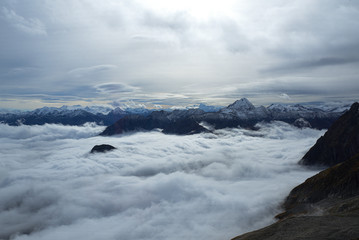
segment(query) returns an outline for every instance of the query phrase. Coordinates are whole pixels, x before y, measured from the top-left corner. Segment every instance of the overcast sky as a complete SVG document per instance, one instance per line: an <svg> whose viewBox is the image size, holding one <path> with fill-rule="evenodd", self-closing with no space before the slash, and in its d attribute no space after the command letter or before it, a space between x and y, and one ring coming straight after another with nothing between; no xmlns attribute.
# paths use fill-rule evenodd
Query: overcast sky
<svg viewBox="0 0 359 240"><path fill-rule="evenodd" d="M50 0L1 0L0 7L0 107L21 108L32 108L47 105L71 105L75 104L90 105L115 102L128 102L168 105L182 105L200 103L226 105L243 96L258 104L292 101L319 101L344 99L357 100L359 89L359 1L343 0L264 0L238 1L224 0L219 1L191 0L172 1L160 0Z"/></svg>

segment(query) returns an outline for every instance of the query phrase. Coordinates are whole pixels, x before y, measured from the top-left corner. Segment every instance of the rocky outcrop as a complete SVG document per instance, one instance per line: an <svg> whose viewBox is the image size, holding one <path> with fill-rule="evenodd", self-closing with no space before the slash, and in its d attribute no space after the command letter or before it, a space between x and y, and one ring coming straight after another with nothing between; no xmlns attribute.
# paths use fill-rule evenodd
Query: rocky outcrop
<svg viewBox="0 0 359 240"><path fill-rule="evenodd" d="M109 151L116 149L116 148L111 145L106 144L102 144L100 145L96 145L91 149L90 153L103 152L101 153Z"/></svg>
<svg viewBox="0 0 359 240"><path fill-rule="evenodd" d="M344 114L336 121L332 125L325 134L325 135L318 139L315 145L307 152L303 158L300 163L306 165L313 165L332 166L336 164L344 161L348 159L355 154L359 153L359 103L354 103L351 107L349 111Z"/></svg>

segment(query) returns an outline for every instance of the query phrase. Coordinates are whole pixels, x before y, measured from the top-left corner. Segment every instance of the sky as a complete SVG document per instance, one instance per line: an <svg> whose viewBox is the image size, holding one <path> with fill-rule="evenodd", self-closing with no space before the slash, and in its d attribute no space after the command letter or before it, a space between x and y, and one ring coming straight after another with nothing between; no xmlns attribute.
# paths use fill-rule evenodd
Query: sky
<svg viewBox="0 0 359 240"><path fill-rule="evenodd" d="M340 100L357 100L359 89L359 2L352 0L295 0L291 1L281 0L224 0L218 1L190 0L175 1L155 0L32 0L1 0L0 7L0 107L28 109L44 106L115 104L123 102L152 105L177 106L200 103L215 105L226 105L245 96L256 104L266 104L274 102L294 102Z"/></svg>
<svg viewBox="0 0 359 240"><path fill-rule="evenodd" d="M242 233L263 227L274 222L274 216L281 212L280 205L292 188L317 172L296 164L324 131L307 128L300 129L282 122L274 122L270 124L260 124L258 132L238 128L217 130L212 133L205 133L185 136L167 135L154 131L114 137L105 137L97 136L105 127L92 124L80 126L67 126L50 124L31 126L24 125L18 126L0 125L0 238L16 240L56 240L71 239L104 240L127 239L166 240L192 239L207 240L230 239ZM92 146L102 143L110 144L117 148L112 152L90 154Z"/></svg>

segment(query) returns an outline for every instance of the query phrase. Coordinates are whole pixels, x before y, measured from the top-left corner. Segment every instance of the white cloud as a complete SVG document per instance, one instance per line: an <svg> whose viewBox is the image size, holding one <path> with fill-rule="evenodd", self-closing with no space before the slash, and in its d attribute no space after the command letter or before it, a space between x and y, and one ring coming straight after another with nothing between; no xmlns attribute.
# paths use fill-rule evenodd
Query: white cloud
<svg viewBox="0 0 359 240"><path fill-rule="evenodd" d="M134 92L140 90L137 88L126 84L120 83L116 83L112 82L114 83L107 83L96 85L95 88L99 91L103 93L119 93Z"/></svg>
<svg viewBox="0 0 359 240"><path fill-rule="evenodd" d="M53 124L37 125L32 126L28 125L23 125L20 127L6 125L2 124L1 126L0 139L16 139L20 140L29 139L33 141L52 141L62 139L73 139L86 138L98 135L105 127L90 123L87 123L82 126L74 126L70 127L66 126Z"/></svg>
<svg viewBox="0 0 359 240"><path fill-rule="evenodd" d="M93 136L102 129L92 125L80 127L59 126L55 125L10 127L5 125L0 125L0 154L2 171L0 181L0 238L13 235L13 239L154 239L229 239L237 234L260 227L272 222L273 215L279 211L277 207L292 187L314 173L300 167L296 163L305 152L323 132L310 129L298 129L283 123L278 122L261 126L261 130L256 132L238 129L226 129L215 132L189 136L164 135L158 132L139 133L114 137L105 137ZM94 144L108 143L118 148L114 151L103 154L89 154Z"/></svg>
<svg viewBox="0 0 359 240"><path fill-rule="evenodd" d="M291 98L289 95L285 93L281 93L280 95L279 93L279 98L287 100L290 100Z"/></svg>
<svg viewBox="0 0 359 240"><path fill-rule="evenodd" d="M95 74L104 73L114 70L118 68L116 65L109 65L103 64L105 65L99 65L87 67L73 69L67 73L71 75L71 76L78 77L87 77L91 76Z"/></svg>

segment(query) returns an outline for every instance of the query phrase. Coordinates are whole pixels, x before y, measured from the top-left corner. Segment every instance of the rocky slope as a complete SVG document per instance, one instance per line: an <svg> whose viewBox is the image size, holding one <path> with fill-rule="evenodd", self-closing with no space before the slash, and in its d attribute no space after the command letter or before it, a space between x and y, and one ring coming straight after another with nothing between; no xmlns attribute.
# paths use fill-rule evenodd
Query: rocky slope
<svg viewBox="0 0 359 240"><path fill-rule="evenodd" d="M335 240L350 239L359 239L359 154L349 160L323 171L307 180L302 184L292 190L284 204L285 212L276 217L281 220L265 228L242 235L235 238L232 240L259 240L266 239L270 240L291 239Z"/></svg>
<svg viewBox="0 0 359 240"><path fill-rule="evenodd" d="M302 164L307 165L315 165L332 166L343 161L356 154L359 153L359 103L354 103L349 110L336 121L328 130L325 135L318 139L317 143L306 153L301 162Z"/></svg>
<svg viewBox="0 0 359 240"><path fill-rule="evenodd" d="M292 190L283 205L286 211L276 217L282 218L300 213L313 212L320 206L322 208L327 208L326 204L333 203L352 197L359 196L359 154L358 154L348 160L327 169L308 179L303 183Z"/></svg>
<svg viewBox="0 0 359 240"><path fill-rule="evenodd" d="M265 228L236 237L235 240L245 240L268 239L274 240L287 239L359 239L359 154L354 154L359 150L349 152L346 148L352 146L353 140L355 140L359 133L359 129L356 127L359 122L358 115L358 103L354 103L349 112L346 113L334 123L332 128L328 130L324 137L326 144L332 144L326 147L322 146L316 153L319 158L322 150L326 157L321 160L321 162L333 164L334 156L340 163L320 172L292 190L283 205L284 212L276 216L279 221ZM328 151L332 154L327 154L328 148L339 149L344 150L344 154L338 155L336 151ZM312 149L318 144L322 145L324 140L318 141ZM307 164L318 164L315 162L307 162ZM348 152L354 155L347 157Z"/></svg>

